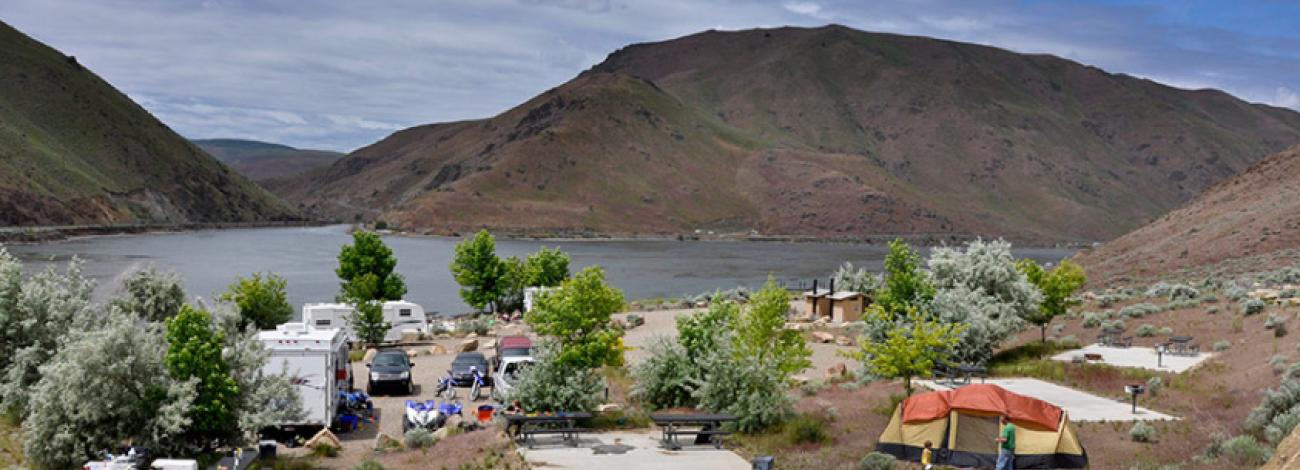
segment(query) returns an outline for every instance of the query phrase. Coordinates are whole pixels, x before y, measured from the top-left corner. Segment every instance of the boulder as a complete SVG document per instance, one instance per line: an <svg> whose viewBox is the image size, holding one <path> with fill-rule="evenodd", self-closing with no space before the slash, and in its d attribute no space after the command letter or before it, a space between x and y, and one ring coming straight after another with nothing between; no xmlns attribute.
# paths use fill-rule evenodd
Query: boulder
<svg viewBox="0 0 1300 470"><path fill-rule="evenodd" d="M708 308L710 302L706 301L698 301L693 305L697 308Z"/></svg>
<svg viewBox="0 0 1300 470"><path fill-rule="evenodd" d="M329 445L337 448L341 448L341 442L327 427L318 432L310 439L304 443L304 447L311 448L313 449L321 445Z"/></svg>
<svg viewBox="0 0 1300 470"><path fill-rule="evenodd" d="M466 335L466 338L477 338L478 336L479 335L475 332L471 332Z"/></svg>
<svg viewBox="0 0 1300 470"><path fill-rule="evenodd" d="M464 426L464 418L460 415L453 415L448 417L444 425L444 428L458 428Z"/></svg>
<svg viewBox="0 0 1300 470"><path fill-rule="evenodd" d="M373 442L373 449L378 451L401 448L403 447L402 442L384 433L380 432L376 436Z"/></svg>
<svg viewBox="0 0 1300 470"><path fill-rule="evenodd" d="M802 375L795 375L790 378L792 383L796 386L801 386L809 382L811 380L807 377Z"/></svg>
<svg viewBox="0 0 1300 470"><path fill-rule="evenodd" d="M432 355L444 355L448 353L445 347L439 344L435 344L429 348L429 353Z"/></svg>
<svg viewBox="0 0 1300 470"><path fill-rule="evenodd" d="M450 434L450 429L444 426L444 427L438 429L433 432L433 436L436 441L440 441L446 439Z"/></svg>
<svg viewBox="0 0 1300 470"><path fill-rule="evenodd" d="M846 336L837 336L834 341L837 345L842 346L853 346L853 340Z"/></svg>
<svg viewBox="0 0 1300 470"><path fill-rule="evenodd" d="M830 343L835 341L835 335L822 331L814 331L809 334L815 342L824 343Z"/></svg>
<svg viewBox="0 0 1300 470"><path fill-rule="evenodd" d="M459 352L469 352L477 350L479 344L477 339L468 339L461 342L459 348Z"/></svg>
<svg viewBox="0 0 1300 470"><path fill-rule="evenodd" d="M402 329L401 332L400 341L404 343L408 343L418 341L420 338L420 331L413 329Z"/></svg>
<svg viewBox="0 0 1300 470"><path fill-rule="evenodd" d="M1266 464L1259 468L1262 470L1284 470L1300 468L1300 427L1296 427L1289 435L1280 442L1272 457Z"/></svg>
<svg viewBox="0 0 1300 470"><path fill-rule="evenodd" d="M841 378L847 376L847 366L842 362L838 362L826 370L826 374L827 378L832 379Z"/></svg>
<svg viewBox="0 0 1300 470"><path fill-rule="evenodd" d="M495 349L497 345L497 341L494 339L492 340L488 340L482 344L482 349Z"/></svg>
<svg viewBox="0 0 1300 470"><path fill-rule="evenodd" d="M410 348L405 351L408 357L408 358L412 358L412 359L420 355L420 351L418 349L414 348Z"/></svg>
<svg viewBox="0 0 1300 470"><path fill-rule="evenodd" d="M371 348L366 350L365 354L363 356L363 362L367 363L371 362L374 356L378 353L377 349Z"/></svg>
<svg viewBox="0 0 1300 470"><path fill-rule="evenodd" d="M615 403L606 403L598 406L597 411L600 413L607 413L621 411L623 409L622 405Z"/></svg>
<svg viewBox="0 0 1300 470"><path fill-rule="evenodd" d="M810 329L811 325L807 323L791 322L785 323L785 329L789 330L800 331L806 331Z"/></svg>

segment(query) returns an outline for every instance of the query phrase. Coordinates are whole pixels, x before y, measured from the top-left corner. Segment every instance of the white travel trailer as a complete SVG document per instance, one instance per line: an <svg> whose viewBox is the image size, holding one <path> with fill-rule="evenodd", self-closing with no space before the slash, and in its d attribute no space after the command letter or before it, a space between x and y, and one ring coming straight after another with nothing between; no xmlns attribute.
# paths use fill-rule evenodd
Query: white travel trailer
<svg viewBox="0 0 1300 470"><path fill-rule="evenodd" d="M283 423L277 426L282 433L296 434L330 426L337 414L340 389L346 392L351 376L351 367L348 356L349 345L341 329L313 329L302 323L285 323L272 330L263 331L258 334L258 338L269 352L269 356L262 369L263 374L287 375L299 393L304 411L304 418L301 422Z"/></svg>
<svg viewBox="0 0 1300 470"><path fill-rule="evenodd" d="M349 340L356 340L355 333L348 322L348 317L354 313L354 305L342 303L308 303L303 306L302 315L302 322L315 329L323 329L336 328L343 330ZM385 336L385 341L396 341L400 339L403 330L427 331L427 320L424 310L419 304L404 301L388 301L383 303L382 309L385 321L390 323L391 327Z"/></svg>
<svg viewBox="0 0 1300 470"><path fill-rule="evenodd" d="M555 289L555 287L528 287L524 289L524 313L531 311L536 302L536 299L542 294Z"/></svg>

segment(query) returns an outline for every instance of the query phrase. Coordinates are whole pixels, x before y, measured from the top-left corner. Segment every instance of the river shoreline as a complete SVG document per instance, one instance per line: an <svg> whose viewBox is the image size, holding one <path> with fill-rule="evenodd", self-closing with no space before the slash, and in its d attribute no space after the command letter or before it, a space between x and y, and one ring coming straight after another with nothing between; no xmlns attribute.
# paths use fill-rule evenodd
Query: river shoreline
<svg viewBox="0 0 1300 470"><path fill-rule="evenodd" d="M304 220L300 221L223 222L211 222L176 224L123 224L11 227L0 227L0 244L15 245L38 244L88 238L157 233L177 233L210 230L305 227L335 225L339 223L327 221Z"/></svg>

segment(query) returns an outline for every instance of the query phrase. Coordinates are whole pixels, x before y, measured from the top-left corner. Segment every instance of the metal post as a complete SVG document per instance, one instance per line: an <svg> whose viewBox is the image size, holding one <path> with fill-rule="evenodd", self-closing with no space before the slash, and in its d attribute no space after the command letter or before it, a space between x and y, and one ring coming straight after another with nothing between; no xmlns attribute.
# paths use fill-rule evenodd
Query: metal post
<svg viewBox="0 0 1300 470"><path fill-rule="evenodd" d="M812 286L812 319L816 321L818 314L818 299L817 295L818 289L818 279L814 279Z"/></svg>
<svg viewBox="0 0 1300 470"><path fill-rule="evenodd" d="M827 297L828 299L828 309L827 314L833 322L834 319L834 310L833 308L835 299L834 298L835 290L834 279L833 277L829 279L829 292Z"/></svg>

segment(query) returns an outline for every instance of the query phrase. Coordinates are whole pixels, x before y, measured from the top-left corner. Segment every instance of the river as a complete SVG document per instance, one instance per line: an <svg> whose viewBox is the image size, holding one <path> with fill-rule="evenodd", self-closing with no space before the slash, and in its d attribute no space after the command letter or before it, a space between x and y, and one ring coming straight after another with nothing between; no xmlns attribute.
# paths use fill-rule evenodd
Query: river
<svg viewBox="0 0 1300 470"><path fill-rule="evenodd" d="M237 276L268 270L287 278L288 299L298 310L303 303L331 301L340 286L334 271L340 247L351 240L346 226L235 229L93 237L38 244L9 246L8 250L24 262L28 275L53 264L59 269L74 256L84 260L84 273L100 282L95 296L106 299L116 287L116 278L131 268L150 265L180 274L188 295L209 298L224 290ZM782 282L810 282L814 277L824 280L844 260L879 272L887 247L876 244L764 242L741 241L601 240L546 241L498 239L497 248L499 256L524 255L544 246L558 246L571 255L573 271L589 265L602 265L611 284L623 290L628 299L672 297L740 286L759 287L770 273ZM407 299L421 304L426 310L449 314L471 310L460 299L448 268L457 238L388 236L384 239L398 257L397 270L405 277L408 289ZM1016 255L1051 263L1071 255L1074 250L1050 248L1015 249Z"/></svg>

